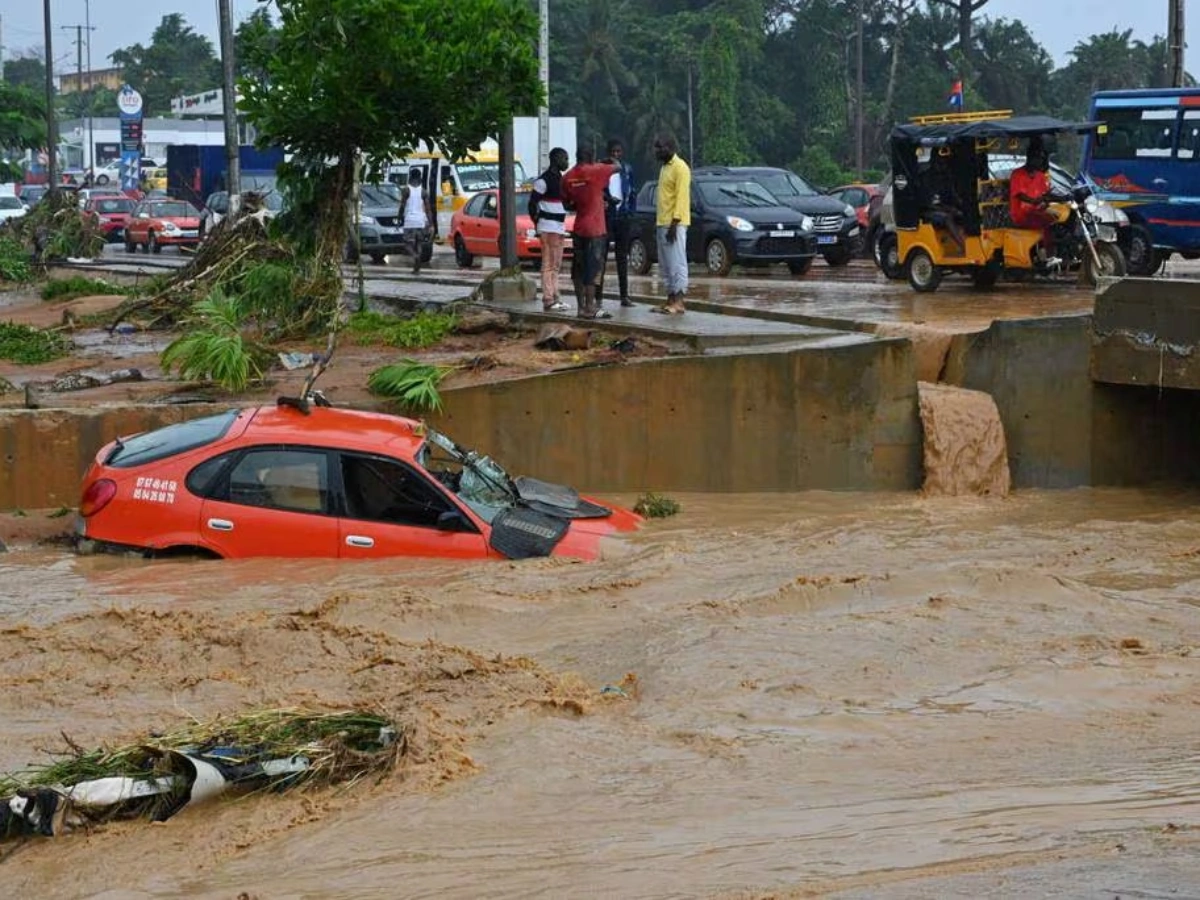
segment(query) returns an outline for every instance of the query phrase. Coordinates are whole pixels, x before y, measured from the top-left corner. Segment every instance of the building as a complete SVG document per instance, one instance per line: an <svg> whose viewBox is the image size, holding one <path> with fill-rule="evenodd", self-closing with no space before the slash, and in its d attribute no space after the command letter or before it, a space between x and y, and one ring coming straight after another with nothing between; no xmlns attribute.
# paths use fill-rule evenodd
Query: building
<svg viewBox="0 0 1200 900"><path fill-rule="evenodd" d="M64 95L101 87L117 92L123 84L123 70L119 68L109 68L89 71L68 73L64 71L58 75L59 83L59 93Z"/></svg>
<svg viewBox="0 0 1200 900"><path fill-rule="evenodd" d="M165 162L168 146L176 144L220 145L224 143L223 123L219 120L160 118L146 118L143 122L143 155ZM60 154L66 171L85 169L86 149L89 137L88 118L63 120L60 124ZM95 164L97 168L120 156L120 118L115 117L94 117L91 121Z"/></svg>

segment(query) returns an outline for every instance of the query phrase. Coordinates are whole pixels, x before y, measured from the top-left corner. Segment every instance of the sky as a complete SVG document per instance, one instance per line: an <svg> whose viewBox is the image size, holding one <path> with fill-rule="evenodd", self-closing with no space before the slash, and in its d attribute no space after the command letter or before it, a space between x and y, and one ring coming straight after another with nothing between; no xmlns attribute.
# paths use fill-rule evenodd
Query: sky
<svg viewBox="0 0 1200 900"><path fill-rule="evenodd" d="M52 45L56 72L76 68L75 31L61 28L90 21L93 26L91 56L93 69L109 66L107 58L114 50L138 43L148 45L153 31L164 15L179 11L196 32L208 37L219 48L217 1L201 0L194 5L172 0L50 0L52 23ZM1092 34L1132 28L1134 37L1145 41L1166 33L1168 0L989 0L978 15L1021 20L1060 66L1069 61L1068 53L1077 43ZM0 51L5 59L44 45L43 3L32 0L0 0ZM1185 64L1189 72L1200 75L1200 2L1193 0L1186 23L1190 46ZM261 5L257 0L230 0L235 25ZM550 4L552 36L554 4Z"/></svg>

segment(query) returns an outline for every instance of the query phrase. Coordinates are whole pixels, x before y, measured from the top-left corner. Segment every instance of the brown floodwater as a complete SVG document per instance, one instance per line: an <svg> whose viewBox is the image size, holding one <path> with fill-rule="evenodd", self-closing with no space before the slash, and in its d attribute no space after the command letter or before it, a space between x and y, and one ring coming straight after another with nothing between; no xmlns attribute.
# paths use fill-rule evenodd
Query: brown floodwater
<svg viewBox="0 0 1200 900"><path fill-rule="evenodd" d="M0 770L37 761L66 734L83 745L129 741L192 717L296 704L380 706L413 726L413 753L385 782L307 794L258 796L189 810L162 826L137 821L23 845L0 869L7 896L265 898L838 896L1186 896L1199 884L1200 764L1194 725L1200 694L1200 495L1172 490L1084 489L971 499L894 494L679 496L683 511L611 546L605 561L468 564L406 560L377 563L148 561L19 548L0 560Z"/></svg>

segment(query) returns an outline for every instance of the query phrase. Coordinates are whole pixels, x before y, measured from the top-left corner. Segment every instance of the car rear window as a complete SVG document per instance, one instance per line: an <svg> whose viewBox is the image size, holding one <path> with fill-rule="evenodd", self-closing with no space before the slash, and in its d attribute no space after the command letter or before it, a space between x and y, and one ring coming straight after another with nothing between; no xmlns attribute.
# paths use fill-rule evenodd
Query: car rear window
<svg viewBox="0 0 1200 900"><path fill-rule="evenodd" d="M128 438L118 443L105 460L105 464L117 468L131 468L157 461L213 443L224 436L238 415L237 409L223 413L179 423Z"/></svg>

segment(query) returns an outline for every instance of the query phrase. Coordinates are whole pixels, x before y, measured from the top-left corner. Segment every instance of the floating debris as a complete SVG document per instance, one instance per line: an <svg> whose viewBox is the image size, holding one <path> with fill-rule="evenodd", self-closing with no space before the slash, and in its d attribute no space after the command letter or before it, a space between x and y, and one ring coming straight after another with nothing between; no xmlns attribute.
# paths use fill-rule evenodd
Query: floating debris
<svg viewBox="0 0 1200 900"><path fill-rule="evenodd" d="M144 818L163 822L190 805L214 798L230 790L281 790L301 785L344 783L390 770L407 749L407 734L386 717L367 711L318 712L286 708L194 725L169 735L157 735L147 742L110 750L85 751L66 738L70 753L60 760L0 779L0 839L32 835L55 836L113 818Z"/></svg>
<svg viewBox="0 0 1200 900"><path fill-rule="evenodd" d="M640 515L650 518L668 517L677 514L680 510L679 504L669 497L651 492L640 496L633 510Z"/></svg>

